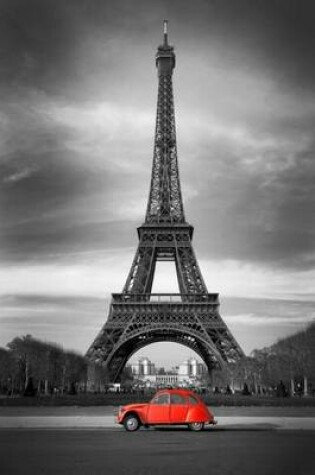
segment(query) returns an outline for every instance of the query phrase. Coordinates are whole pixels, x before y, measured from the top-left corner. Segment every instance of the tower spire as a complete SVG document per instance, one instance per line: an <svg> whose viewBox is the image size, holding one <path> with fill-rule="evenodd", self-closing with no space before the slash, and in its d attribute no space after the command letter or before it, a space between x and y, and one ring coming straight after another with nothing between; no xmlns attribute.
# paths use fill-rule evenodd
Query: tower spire
<svg viewBox="0 0 315 475"><path fill-rule="evenodd" d="M175 57L174 48L168 44L168 22L164 19L164 44L158 47L156 57L156 64L158 72L158 81L159 79L154 148L150 191L145 221L147 223L185 223L185 218L179 176L177 157L175 113L173 93L172 76L175 65Z"/></svg>
<svg viewBox="0 0 315 475"><path fill-rule="evenodd" d="M163 23L164 37L164 46L168 46L168 21L166 20L165 19Z"/></svg>

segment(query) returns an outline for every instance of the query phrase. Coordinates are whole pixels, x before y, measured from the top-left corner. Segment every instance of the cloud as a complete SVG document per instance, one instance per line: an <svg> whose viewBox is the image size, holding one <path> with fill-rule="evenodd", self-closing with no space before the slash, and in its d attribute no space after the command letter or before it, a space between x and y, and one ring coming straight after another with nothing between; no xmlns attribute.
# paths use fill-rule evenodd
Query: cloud
<svg viewBox="0 0 315 475"><path fill-rule="evenodd" d="M68 295L87 296L108 296L110 292L121 291L131 264L133 256L133 249L124 249L118 247L106 250L102 252L98 250L93 253L70 252L66 259L61 259L56 256L52 255L50 261L41 263L33 262L20 263L16 265L12 264L2 268L0 275L1 293L13 295L18 294L33 294L35 289L38 294L51 295L55 297Z"/></svg>
<svg viewBox="0 0 315 475"><path fill-rule="evenodd" d="M4 0L1 4L2 27L1 32L1 81L5 87L9 85L16 88L37 88L48 91L56 91L74 76L73 71L75 60L76 44L75 31L79 32L70 8L58 0L52 4L48 1L30 0L26 3L17 0L9 1Z"/></svg>
<svg viewBox="0 0 315 475"><path fill-rule="evenodd" d="M225 316L225 320L234 324L257 326L261 326L266 327L266 323L268 326L268 321L270 318L270 316L258 316L254 314L240 314L231 316L227 315ZM306 325L312 323L315 319L315 312L307 315L296 315L289 317L287 315L272 317L272 322L269 322L269 324L276 325L282 324L283 325Z"/></svg>
<svg viewBox="0 0 315 475"><path fill-rule="evenodd" d="M78 104L56 103L48 104L44 103L41 107L43 113L47 115L57 126L68 131L68 136L64 143L65 148L77 154L77 158L81 163L86 161L86 157L89 157L89 167L95 167L98 171L109 170L115 173L127 173L129 178L133 175L141 173L147 164L147 151L152 145L149 139L153 138L154 120L154 114L150 111L127 105L122 105L109 102L96 102Z"/></svg>
<svg viewBox="0 0 315 475"><path fill-rule="evenodd" d="M275 269L265 266L250 264L245 264L241 261L217 260L209 260L199 259L199 263L208 288L210 292L219 292L223 298L232 296L236 297L285 299L299 299L303 300L308 296L312 301L314 294L314 285L315 273L314 269L304 271L291 269L291 270L279 268ZM199 252L196 253L198 258Z"/></svg>
<svg viewBox="0 0 315 475"><path fill-rule="evenodd" d="M311 323L315 321L314 302L314 294L305 300L301 295L297 300L291 294L290 299L262 298L248 298L228 297L222 298L221 314L235 337L247 354L253 350L274 344L279 339L291 335L306 328Z"/></svg>
<svg viewBox="0 0 315 475"><path fill-rule="evenodd" d="M116 221L132 221L134 227L143 220L150 178L157 82L153 59L162 16L170 19L170 38L177 41L178 64L174 76L178 134L179 161L188 221L192 215L200 237L196 233L197 245L211 259L232 259L285 268L311 268L314 263L314 225L311 215L314 204L312 198L314 144L312 140L315 118L312 81L303 83L304 76L311 77L314 71L304 46L312 43L314 35L309 28L314 8L308 3L303 7L282 2L254 6L250 1L212 3L198 2L198 9L187 2L159 3L138 1L137 15L130 15L133 8L124 1L88 4L84 1L50 2L31 0L28 5L15 1L2 3L5 28L1 29L3 53L2 91L6 93L1 118L4 129L4 139L1 146L3 221L7 223L3 238L6 259L34 259L36 248L41 256L68 252L71 239L75 249L87 252L100 247L100 234L104 232L104 246L110 246L106 232L107 224ZM293 65L299 66L300 83L296 85L291 74Z"/></svg>
<svg viewBox="0 0 315 475"><path fill-rule="evenodd" d="M190 56L204 53L202 46L208 51L210 46L235 69L250 64L276 78L282 87L313 88L314 80L314 68L312 58L314 47L314 33L313 29L315 10L312 0L299 1L255 2L248 0L209 2L197 0L193 4L188 1L177 0L170 2L163 0L157 4L151 1L135 0L131 3L124 0L102 2L81 0L70 1L29 0L26 4L17 0L2 1L2 16L5 20L3 25L1 42L5 52L2 66L11 73L6 79L13 78L22 82L35 83L50 90L60 92L61 86L71 86L81 73L80 54L84 53L88 66L91 58L95 58L94 46L98 39L103 45L102 57L110 73L125 54L119 49L119 55L112 56L112 49L117 45L121 46L121 39L132 42L139 38L137 49L133 49L135 55L148 43L156 45L151 33L162 26L163 17L170 20L170 37L176 44L185 46ZM201 44L197 45L198 37Z"/></svg>
<svg viewBox="0 0 315 475"><path fill-rule="evenodd" d="M30 294L28 295L9 295L5 296L0 299L1 309L0 323L3 330L1 333L0 345L4 346L15 337L30 334L35 337L48 341L55 342L68 349L73 349L84 353L100 329L107 317L108 309L108 301L96 297L68 296L58 296Z"/></svg>
<svg viewBox="0 0 315 475"><path fill-rule="evenodd" d="M148 115L126 110L121 107L105 103L75 106L51 100L41 93L14 105L17 121L12 120L10 153L4 154L0 166L3 226L1 233L7 260L40 258L54 254L69 252L69 245L78 250L85 251L111 246L110 242L119 241L118 234L124 239L123 230L126 226L126 220L134 223L133 230L144 216L150 169L142 163L148 161L144 152L149 146L140 149L138 133L148 124ZM139 190L138 184L144 173L146 186ZM130 153L129 148L132 141L135 146ZM120 129L125 130L126 136L122 137ZM16 131L17 141L12 139ZM119 149L116 143L123 143ZM136 162L136 156L141 159Z"/></svg>
<svg viewBox="0 0 315 475"><path fill-rule="evenodd" d="M17 172L7 176L3 178L3 182L6 183L16 182L22 180L31 176L36 170L36 168L26 168Z"/></svg>
<svg viewBox="0 0 315 475"><path fill-rule="evenodd" d="M294 268L298 269L313 268L315 251L314 244L315 224L313 216L314 202L313 184L315 175L314 154L314 144L310 141L303 145L277 144L263 148L259 144L249 146L247 139L239 146L234 139L226 139L225 143L211 138L211 144L204 141L204 149L194 161L195 169L191 172L190 181L200 178L198 194L187 203L187 216L193 215L196 227L202 238L198 244L209 257L219 259L233 259L256 263L273 267ZM211 167L211 172L207 175L203 172L207 167Z"/></svg>

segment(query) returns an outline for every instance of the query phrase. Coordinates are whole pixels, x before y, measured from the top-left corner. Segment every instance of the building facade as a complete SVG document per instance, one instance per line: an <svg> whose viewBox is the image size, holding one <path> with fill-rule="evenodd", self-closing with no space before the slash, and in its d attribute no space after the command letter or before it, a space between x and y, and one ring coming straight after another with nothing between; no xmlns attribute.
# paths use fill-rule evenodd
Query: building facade
<svg viewBox="0 0 315 475"><path fill-rule="evenodd" d="M135 377L139 379L140 379L145 376L151 376L156 374L156 371L155 364L150 361L148 357L143 357L136 361L136 362L129 365L131 368L131 374Z"/></svg>
<svg viewBox="0 0 315 475"><path fill-rule="evenodd" d="M175 386L186 387L202 383L206 378L207 374L207 369L205 364L201 363L194 358L189 358L184 361L178 366L169 371L165 371L161 368L157 368L146 356L128 365L131 369L131 373L135 380L148 387Z"/></svg>

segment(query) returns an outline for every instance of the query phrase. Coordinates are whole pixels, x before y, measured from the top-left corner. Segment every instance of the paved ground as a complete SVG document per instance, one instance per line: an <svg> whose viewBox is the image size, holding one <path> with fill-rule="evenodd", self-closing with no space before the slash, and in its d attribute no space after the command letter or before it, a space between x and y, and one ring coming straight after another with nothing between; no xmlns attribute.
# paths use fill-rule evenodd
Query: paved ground
<svg viewBox="0 0 315 475"><path fill-rule="evenodd" d="M118 409L112 407L98 408L76 408L70 407L54 408L40 407L38 408L3 408L0 412L0 428L35 428L39 429L70 428L99 428L116 430L121 428L115 424L114 414ZM313 412L305 408L293 411L284 410L279 410L279 408L258 408L260 411L253 411L252 408L218 408L214 411L218 425L215 429L235 428L240 429L261 429L266 428L270 429L291 430L315 430L315 418Z"/></svg>
<svg viewBox="0 0 315 475"><path fill-rule="evenodd" d="M124 431L94 430L45 430L0 430L0 475L99 475L115 474L142 475L195 475L313 475L315 471L314 442L315 432L303 431L243 430L206 430L200 433L194 433L181 429L142 431L135 433L128 433Z"/></svg>
<svg viewBox="0 0 315 475"><path fill-rule="evenodd" d="M0 417L0 429L32 428L35 429L52 429L56 428L60 429L77 428L83 429L90 428L99 428L116 430L120 430L120 426L115 425L114 416L51 416L43 417L29 416L7 417ZM218 425L214 430L227 429L241 429L245 430L258 429L291 430L315 430L315 418L283 417L217 417Z"/></svg>
<svg viewBox="0 0 315 475"><path fill-rule="evenodd" d="M218 425L207 429L200 433L193 433L184 428L141 429L136 433L131 434L115 424L114 417L117 408L109 407L82 408L78 407L50 407L27 408L0 408L0 475L38 475L87 475L128 474L132 475L169 474L253 475L314 475L315 471L314 443L315 437L315 416L313 408L214 408Z"/></svg>
<svg viewBox="0 0 315 475"><path fill-rule="evenodd" d="M49 416L96 416L111 415L118 411L118 406L92 406L88 407L80 406L54 406L6 407L0 406L0 416ZM247 407L243 406L237 406L229 407L222 406L210 408L214 413L216 417L239 417L243 416L250 417L315 417L315 407L303 407L285 406L275 407L271 406L267 407L251 406Z"/></svg>

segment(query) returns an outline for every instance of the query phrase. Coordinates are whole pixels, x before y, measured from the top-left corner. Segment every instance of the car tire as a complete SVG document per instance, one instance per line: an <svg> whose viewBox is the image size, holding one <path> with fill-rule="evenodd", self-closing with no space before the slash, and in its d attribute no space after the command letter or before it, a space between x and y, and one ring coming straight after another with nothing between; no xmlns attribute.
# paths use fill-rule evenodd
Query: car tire
<svg viewBox="0 0 315 475"><path fill-rule="evenodd" d="M139 429L140 425L139 419L138 419L136 415L131 414L125 418L123 424L126 431L133 432Z"/></svg>
<svg viewBox="0 0 315 475"><path fill-rule="evenodd" d="M204 423L196 422L192 423L191 422L188 426L190 430L198 432L198 431L202 431L204 427Z"/></svg>

